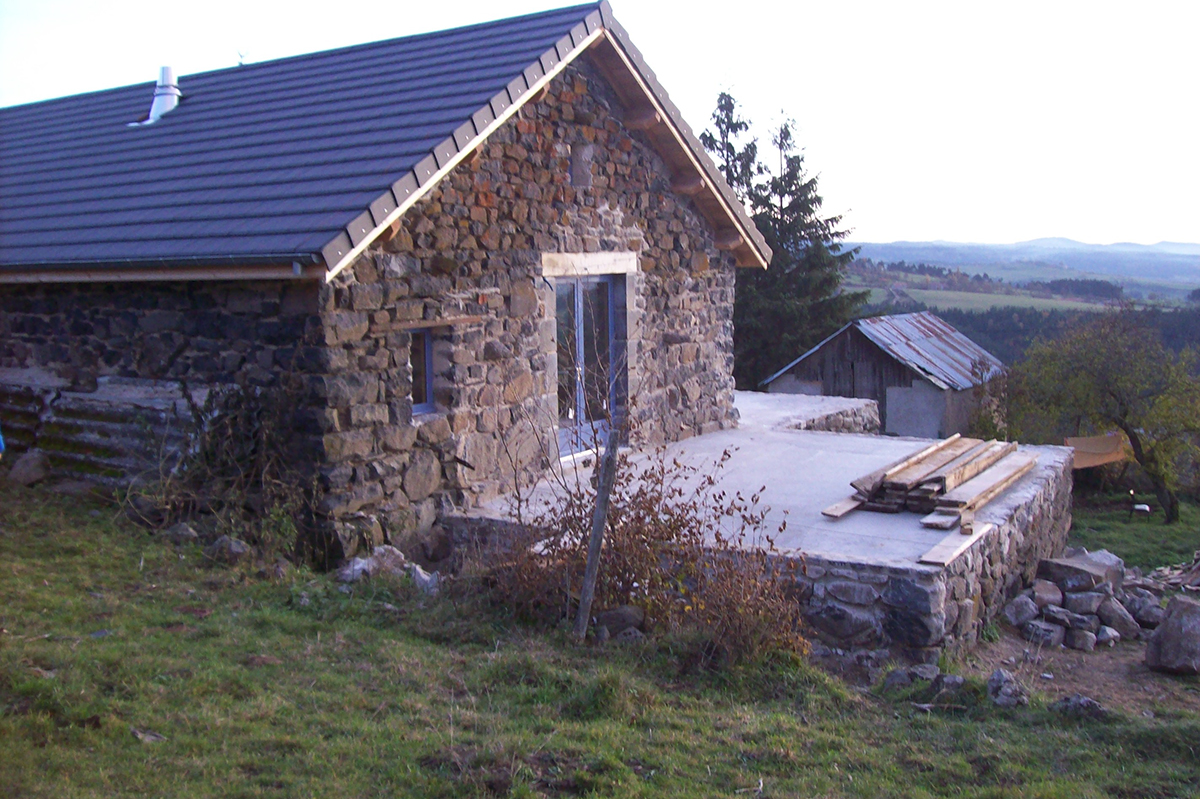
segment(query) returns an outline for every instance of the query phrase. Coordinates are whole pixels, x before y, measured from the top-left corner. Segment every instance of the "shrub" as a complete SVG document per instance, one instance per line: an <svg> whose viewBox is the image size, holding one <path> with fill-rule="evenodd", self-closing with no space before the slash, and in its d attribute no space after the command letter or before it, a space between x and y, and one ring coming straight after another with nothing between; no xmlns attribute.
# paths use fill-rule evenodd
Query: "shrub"
<svg viewBox="0 0 1200 799"><path fill-rule="evenodd" d="M192 413L185 427L186 443L177 460L158 479L135 485L124 498L132 515L154 526L167 526L175 522L203 517L211 521L213 535L227 534L252 544L263 557L284 556L297 559L316 559L311 533L317 498L316 483L300 464L311 463L294 434L298 389L286 381L268 388L223 387L209 391L202 405L195 402L185 385L183 392Z"/></svg>
<svg viewBox="0 0 1200 799"><path fill-rule="evenodd" d="M799 606L786 592L799 563L779 556L765 526L766 509L757 493L748 497L719 490L718 477L729 458L728 452L707 472L659 454L637 462L623 453L620 457L609 509L593 608L633 605L645 609L648 627L663 632L689 631L700 644L700 657L706 666L737 662L778 650L804 652L808 646L800 632ZM581 588L596 492L588 480L559 480L552 500L524 497L520 515L522 533L502 553L490 552L468 564L468 571L482 576L497 598L524 616L552 624L572 616Z"/></svg>

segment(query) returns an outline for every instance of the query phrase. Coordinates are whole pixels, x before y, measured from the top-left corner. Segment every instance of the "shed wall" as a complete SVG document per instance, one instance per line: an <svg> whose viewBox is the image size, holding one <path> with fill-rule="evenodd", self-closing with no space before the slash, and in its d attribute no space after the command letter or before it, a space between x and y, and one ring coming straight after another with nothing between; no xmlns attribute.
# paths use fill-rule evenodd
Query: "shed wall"
<svg viewBox="0 0 1200 799"><path fill-rule="evenodd" d="M854 327L849 327L823 345L820 349L798 364L786 374L772 382L768 390L773 393L809 393L807 389L819 383L822 395L873 399L879 404L880 418L885 430L889 430L887 403L889 387L908 387L913 384L913 375L910 369L887 354Z"/></svg>

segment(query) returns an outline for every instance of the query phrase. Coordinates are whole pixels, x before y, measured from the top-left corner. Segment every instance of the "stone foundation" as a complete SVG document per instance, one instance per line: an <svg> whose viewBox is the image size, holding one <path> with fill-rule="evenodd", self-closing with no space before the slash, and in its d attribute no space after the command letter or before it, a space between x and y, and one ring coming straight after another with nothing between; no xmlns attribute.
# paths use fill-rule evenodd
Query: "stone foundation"
<svg viewBox="0 0 1200 799"><path fill-rule="evenodd" d="M878 434L880 430L880 422L877 403L867 400L856 406L833 411L809 420L800 421L794 429L828 432Z"/></svg>
<svg viewBox="0 0 1200 799"><path fill-rule="evenodd" d="M1038 453L1039 465L1005 494L979 512L977 521L997 526L944 568L915 563L909 568L873 565L845 560L833 561L812 557L806 558L806 574L798 580L799 597L807 606L805 615L815 634L826 643L844 649L894 647L921 661L935 656L938 651L958 652L973 647L983 627L993 621L1006 602L1034 578L1039 560L1059 554L1064 549L1071 523L1072 451L1059 447L1022 447Z"/></svg>

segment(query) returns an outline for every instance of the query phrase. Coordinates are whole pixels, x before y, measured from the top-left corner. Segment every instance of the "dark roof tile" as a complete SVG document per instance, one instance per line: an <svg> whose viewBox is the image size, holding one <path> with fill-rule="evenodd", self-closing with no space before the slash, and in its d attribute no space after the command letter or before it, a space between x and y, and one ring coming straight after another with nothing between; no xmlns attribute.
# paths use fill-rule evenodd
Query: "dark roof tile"
<svg viewBox="0 0 1200 799"><path fill-rule="evenodd" d="M149 110L154 84L141 84L0 110L0 271L75 265L93 267L162 264L314 263L323 258L331 268L513 104L527 96L528 88L570 55L605 21L652 83L656 99L670 111L713 183L729 202L730 192L603 2L460 28L179 77L183 97L178 107L151 125L129 127ZM738 223L754 237L761 260L770 253L738 204Z"/></svg>

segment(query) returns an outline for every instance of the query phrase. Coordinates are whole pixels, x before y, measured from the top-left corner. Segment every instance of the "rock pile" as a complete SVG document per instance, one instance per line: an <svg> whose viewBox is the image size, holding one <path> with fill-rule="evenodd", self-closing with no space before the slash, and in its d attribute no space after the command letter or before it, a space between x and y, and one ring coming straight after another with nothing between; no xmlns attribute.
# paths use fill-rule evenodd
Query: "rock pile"
<svg viewBox="0 0 1200 799"><path fill-rule="evenodd" d="M1141 588L1124 588L1125 569L1122 560L1106 550L1090 552L1081 549L1070 551L1066 557L1040 560L1034 585L1009 602L1002 611L1005 621L1021 630L1026 640L1044 647L1066 646L1077 650L1090 651L1098 645L1112 645L1121 640L1134 640L1144 637L1163 622L1165 613L1156 594Z"/></svg>

